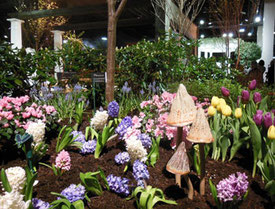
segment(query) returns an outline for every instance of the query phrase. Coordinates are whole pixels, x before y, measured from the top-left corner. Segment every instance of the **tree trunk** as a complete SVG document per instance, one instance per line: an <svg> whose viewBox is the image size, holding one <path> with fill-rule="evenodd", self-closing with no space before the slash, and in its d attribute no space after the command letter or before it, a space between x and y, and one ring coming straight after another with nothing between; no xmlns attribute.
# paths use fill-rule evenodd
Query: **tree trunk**
<svg viewBox="0 0 275 209"><path fill-rule="evenodd" d="M115 16L115 2L112 0L108 4L108 38L107 57L107 74L106 93L106 99L108 103L114 100L114 83L115 63L115 57L116 37L116 31L117 19Z"/></svg>

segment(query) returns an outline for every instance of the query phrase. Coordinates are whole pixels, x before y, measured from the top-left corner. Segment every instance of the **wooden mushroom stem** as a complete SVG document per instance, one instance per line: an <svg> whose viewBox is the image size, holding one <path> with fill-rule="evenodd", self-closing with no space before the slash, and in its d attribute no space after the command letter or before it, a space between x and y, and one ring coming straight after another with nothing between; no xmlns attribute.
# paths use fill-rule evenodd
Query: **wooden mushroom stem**
<svg viewBox="0 0 275 209"><path fill-rule="evenodd" d="M192 183L188 175L188 174L184 175L183 175L185 180L188 187L188 198L192 200L193 200L193 197L194 191ZM176 178L176 183L181 189L181 175L179 174L175 174Z"/></svg>
<svg viewBox="0 0 275 209"><path fill-rule="evenodd" d="M176 146L177 148L182 141L183 129L182 127L177 127L177 139Z"/></svg>
<svg viewBox="0 0 275 209"><path fill-rule="evenodd" d="M204 143L200 143L199 146L200 159L201 167L200 185L200 193L201 195L205 195L205 156L204 147Z"/></svg>

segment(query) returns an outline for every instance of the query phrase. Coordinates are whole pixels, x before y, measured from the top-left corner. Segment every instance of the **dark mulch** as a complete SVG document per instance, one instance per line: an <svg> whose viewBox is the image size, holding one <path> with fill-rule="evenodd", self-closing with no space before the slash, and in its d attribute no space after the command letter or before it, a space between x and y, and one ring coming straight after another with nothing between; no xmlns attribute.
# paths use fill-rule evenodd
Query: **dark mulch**
<svg viewBox="0 0 275 209"><path fill-rule="evenodd" d="M48 202L55 200L56 196L50 194L50 192L60 192L71 184L76 184L80 183L79 172L97 171L98 167L102 168L106 175L112 174L129 178L134 185L135 183L131 171L123 173L124 166L117 166L114 161L114 156L120 152L124 148L123 141L109 141L106 148L99 159L95 159L93 155L88 155L84 156L78 153L76 149L69 149L72 163L71 170L65 173L60 177L56 177L51 170L43 166L38 166L38 177L39 183L34 189L34 196ZM174 152L169 146L169 142L162 141L160 148L160 158L156 164L155 168L149 167L150 178L148 184L163 190L167 199L174 199L179 204L175 206L158 203L154 208L164 208L168 209L175 208L202 208L200 209L214 208L214 202L207 182L206 185L206 195L202 197L198 193L199 180L195 173L191 172L190 177L196 190L194 200L187 199L186 185L183 178L182 181L183 189L176 186L175 183L174 175L166 171L165 167L168 161ZM206 183L210 177L215 185L222 179L237 171L244 172L248 175L250 184L248 197L243 203L240 208L245 209L249 209L272 208L272 205L265 191L263 190L264 186L260 174L253 178L251 177L252 165L253 160L240 155L231 162L224 162L207 159L206 166L207 176ZM122 197L112 192L104 191L103 195L91 197L91 201L86 208L98 208L102 209L107 208L135 208L135 203L134 199L127 201ZM12 152L5 152L5 162L1 167L7 168L13 166L25 166L26 162L21 154L19 156L15 148ZM43 161L49 164L54 162L56 155L55 151L56 139L51 140L48 152ZM86 120L81 128L82 130L90 123ZM2 150L0 150L3 155Z"/></svg>

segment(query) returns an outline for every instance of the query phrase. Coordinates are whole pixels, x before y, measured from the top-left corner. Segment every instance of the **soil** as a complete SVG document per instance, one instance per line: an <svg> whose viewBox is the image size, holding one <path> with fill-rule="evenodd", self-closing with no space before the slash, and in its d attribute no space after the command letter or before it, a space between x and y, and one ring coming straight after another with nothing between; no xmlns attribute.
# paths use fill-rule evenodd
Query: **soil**
<svg viewBox="0 0 275 209"><path fill-rule="evenodd" d="M179 208L201 208L199 209L215 208L215 204L210 192L209 184L207 183L210 177L215 185L222 179L233 173L240 172L245 172L248 177L249 183L249 193L247 198L240 206L241 209L258 209L262 208L271 209L273 206L267 194L264 190L264 185L261 176L257 174L255 178L251 178L252 164L252 159L248 159L247 153L240 154L230 162L215 161L208 158L206 161L206 195L202 196L198 194L199 186L199 180L195 172L191 171L189 175L193 183L195 190L195 195L193 200L189 200L187 196L186 185L182 177L182 189L175 185L175 176L167 171L165 168L174 151L170 147L170 142L163 140L160 145L160 158L154 167L148 167L150 178L146 184L162 189L167 199L171 199L176 200L177 205L170 205L159 203L153 208L162 208L166 209ZM55 176L49 168L42 166L38 166L38 179L39 183L34 187L34 197L40 198L44 201L51 202L57 197L50 193L55 192L59 193L71 184L80 184L79 172L97 171L99 167L104 171L106 176L112 174L129 178L134 185L135 181L130 170L123 174L124 165L115 165L114 156L125 149L122 141L114 140L108 142L106 147L101 155L99 159L95 159L93 155L81 155L75 148L67 149L70 154L72 164L71 169L60 177ZM91 202L87 202L86 208L98 208L102 209L107 208L128 208L126 209L136 208L134 199L128 201L115 193L105 190L102 196L90 196ZM26 166L26 162L23 155L17 151L15 147L12 151L0 146L1 159L2 163L1 168L6 168L14 166ZM44 157L43 162L49 164L53 163L56 156L55 150L56 138L49 141L49 148L46 156ZM81 127L82 132L89 124L89 121L84 121Z"/></svg>

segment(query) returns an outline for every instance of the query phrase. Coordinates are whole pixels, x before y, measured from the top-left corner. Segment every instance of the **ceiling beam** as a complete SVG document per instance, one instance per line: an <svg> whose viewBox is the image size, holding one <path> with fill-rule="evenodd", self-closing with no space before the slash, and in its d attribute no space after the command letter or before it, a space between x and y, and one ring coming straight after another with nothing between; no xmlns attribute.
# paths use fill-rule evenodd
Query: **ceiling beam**
<svg viewBox="0 0 275 209"><path fill-rule="evenodd" d="M103 29L107 28L108 22L106 21L100 21L96 22L92 22L73 24L67 24L59 26L55 26L54 29L57 30L67 31L70 30L79 30L98 29ZM146 19L140 18L142 19L132 18L130 19L120 19L119 18L117 27L129 27L146 25L150 25L154 23L154 18Z"/></svg>

